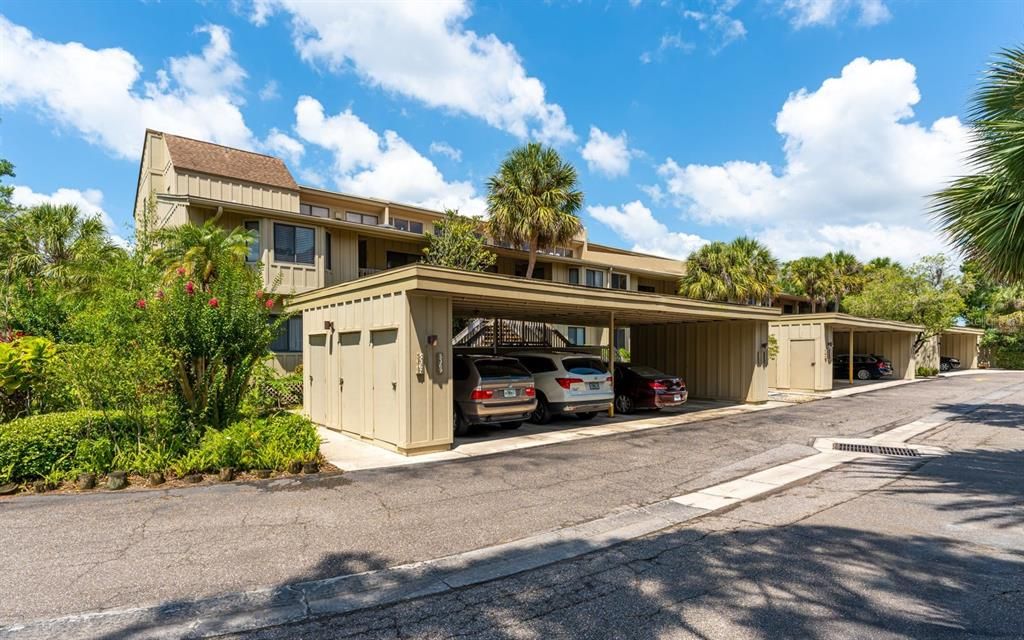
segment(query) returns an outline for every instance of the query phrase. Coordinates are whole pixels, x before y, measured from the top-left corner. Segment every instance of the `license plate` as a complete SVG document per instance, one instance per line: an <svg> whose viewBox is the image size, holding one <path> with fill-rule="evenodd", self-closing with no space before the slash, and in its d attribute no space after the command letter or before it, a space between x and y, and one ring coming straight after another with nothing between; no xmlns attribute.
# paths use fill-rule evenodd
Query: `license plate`
<svg viewBox="0 0 1024 640"><path fill-rule="evenodd" d="M677 394L673 396L673 401L677 401L675 402L681 401L681 395Z"/></svg>
<svg viewBox="0 0 1024 640"><path fill-rule="evenodd" d="M507 398L513 398L517 396L517 391L514 389L505 389L504 392L504 397Z"/></svg>
<svg viewBox="0 0 1024 640"><path fill-rule="evenodd" d="M592 390L599 390L600 388L600 383L598 382L590 382L589 385L589 389Z"/></svg>

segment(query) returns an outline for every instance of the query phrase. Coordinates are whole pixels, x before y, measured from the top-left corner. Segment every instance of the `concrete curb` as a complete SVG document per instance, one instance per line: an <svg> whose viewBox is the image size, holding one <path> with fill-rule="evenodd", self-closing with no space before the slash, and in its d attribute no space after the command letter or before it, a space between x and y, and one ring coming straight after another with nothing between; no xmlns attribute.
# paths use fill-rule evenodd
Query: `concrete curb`
<svg viewBox="0 0 1024 640"><path fill-rule="evenodd" d="M356 574L230 594L204 599L73 615L0 628L0 639L94 638L144 639L201 638L258 629L328 615L336 615L441 593L505 577L605 549L786 488L846 462L871 455L825 451L694 492L641 507L633 508L574 526L437 559ZM870 441L902 443L1020 390L1016 387L1008 391L1002 390L962 405L967 411L933 413L921 419L873 436Z"/></svg>

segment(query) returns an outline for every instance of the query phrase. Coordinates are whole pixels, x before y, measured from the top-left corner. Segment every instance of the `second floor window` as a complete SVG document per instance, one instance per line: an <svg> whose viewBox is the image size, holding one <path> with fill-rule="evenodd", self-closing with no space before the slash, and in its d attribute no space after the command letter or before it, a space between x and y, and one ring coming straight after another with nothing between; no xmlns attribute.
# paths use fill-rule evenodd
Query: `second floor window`
<svg viewBox="0 0 1024 640"><path fill-rule="evenodd" d="M422 222L395 217L391 217L390 220L392 225L398 230L421 234L423 233L424 227Z"/></svg>
<svg viewBox="0 0 1024 640"><path fill-rule="evenodd" d="M329 208L320 206L305 204L300 204L300 214L326 218L329 217Z"/></svg>
<svg viewBox="0 0 1024 640"><path fill-rule="evenodd" d="M332 253L332 240L330 232L325 232L325 247L324 251L325 255L326 269L331 271L333 268Z"/></svg>
<svg viewBox="0 0 1024 640"><path fill-rule="evenodd" d="M605 275L603 271L587 269L586 272L586 287L604 288L604 277Z"/></svg>
<svg viewBox="0 0 1024 640"><path fill-rule="evenodd" d="M626 290L628 287L628 277L624 274L613 273L611 276L611 287L617 289Z"/></svg>
<svg viewBox="0 0 1024 640"><path fill-rule="evenodd" d="M580 283L580 269L574 267L568 269L568 281L570 284L579 285Z"/></svg>
<svg viewBox="0 0 1024 640"><path fill-rule="evenodd" d="M579 346L586 344L586 336L585 327L569 326L567 329L567 338L571 344Z"/></svg>
<svg viewBox="0 0 1024 640"><path fill-rule="evenodd" d="M350 222L369 225L379 225L379 217L374 214L368 214L357 212L348 211L345 218L347 222Z"/></svg>
<svg viewBox="0 0 1024 640"><path fill-rule="evenodd" d="M246 262L253 263L259 262L261 258L260 229L260 225L259 221L252 220L244 222L244 228L255 237L248 246L248 252L246 258Z"/></svg>
<svg viewBox="0 0 1024 640"><path fill-rule="evenodd" d="M274 257L276 261L283 262L313 265L315 258L315 229L279 223L274 223Z"/></svg>

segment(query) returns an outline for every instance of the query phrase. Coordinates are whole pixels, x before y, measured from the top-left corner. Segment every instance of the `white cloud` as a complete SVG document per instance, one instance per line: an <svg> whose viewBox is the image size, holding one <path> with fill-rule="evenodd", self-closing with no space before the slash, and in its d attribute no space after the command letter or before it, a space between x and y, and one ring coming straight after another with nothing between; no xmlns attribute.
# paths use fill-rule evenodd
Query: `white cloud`
<svg viewBox="0 0 1024 640"><path fill-rule="evenodd" d="M775 128L782 137L785 162L777 171L766 162L732 161L719 165L679 165L669 157L659 168L666 192L677 201L686 215L704 223L739 224L793 234L811 248L846 242L866 247L872 243L865 240L841 240L841 231L859 234L877 229L875 223L896 234L912 228L932 239L926 213L927 195L942 187L949 178L962 173L968 132L956 117L939 118L929 125L914 121L913 106L920 101L913 65L903 60L870 61L860 57L847 65L838 78L827 79L815 92L804 89L790 95L777 116ZM873 239L878 246L897 241L885 234ZM915 241L925 242L925 236L915 235ZM939 246L932 240L926 241L929 247Z"/></svg>
<svg viewBox="0 0 1024 640"><path fill-rule="evenodd" d="M322 104L310 96L302 96L296 104L296 131L302 139L330 151L334 157L334 183L342 191L395 200L435 209L455 208L468 215L484 214L486 204L470 182L447 182L434 164L410 145L395 132L388 130L380 135L349 110L330 116L325 114Z"/></svg>
<svg viewBox="0 0 1024 640"><path fill-rule="evenodd" d="M285 159L293 165L298 165L305 151L304 147L301 143L290 136L273 128L263 142L262 147L269 152Z"/></svg>
<svg viewBox="0 0 1024 640"><path fill-rule="evenodd" d="M552 144L571 142L576 138L560 106L546 100L544 85L537 78L529 76L516 49L493 34L480 35L464 27L472 11L466 1L359 3L355 2L307 3L296 0L255 0L252 22L262 24L279 9L292 15L294 44L303 60L337 71L351 69L372 85L418 100L429 106L481 118L489 124L523 139L530 137Z"/></svg>
<svg viewBox="0 0 1024 640"><path fill-rule="evenodd" d="M684 10L682 14L684 18L694 21L700 30L709 34L713 41L712 52L717 53L736 41L744 38L747 33L744 23L728 13L736 6L738 0L722 0L718 2L711 2L712 10L707 12L691 10Z"/></svg>
<svg viewBox="0 0 1024 640"><path fill-rule="evenodd" d="M625 176L628 172L632 153L629 148L626 132L621 132L616 136L611 135L594 126L590 126L588 143L581 149L581 154L591 171L601 173L608 177Z"/></svg>
<svg viewBox="0 0 1024 640"><path fill-rule="evenodd" d="M278 84L276 80L271 79L266 82L257 95L261 101L269 101L278 99L280 96Z"/></svg>
<svg viewBox="0 0 1024 640"><path fill-rule="evenodd" d="M857 13L859 25L872 26L885 22L891 18L891 13L883 0L784 0L782 7L783 12L789 15L792 26L797 29L812 26L833 26L842 18L851 13Z"/></svg>
<svg viewBox="0 0 1024 640"><path fill-rule="evenodd" d="M679 50L688 53L693 51L695 47L694 44L685 40L678 34L667 34L662 36L659 42L659 46L653 51L647 51L641 54L640 61L645 64L648 64L655 60L661 60L666 52L670 50Z"/></svg>
<svg viewBox="0 0 1024 640"><path fill-rule="evenodd" d="M952 249L940 236L931 230L901 225L890 225L880 222L870 222L858 225L827 224L820 227L772 227L764 230L757 236L769 246L779 259L789 260L808 255L822 255L830 251L845 250L866 261L878 257L888 257L909 265L924 256L940 253L952 253Z"/></svg>
<svg viewBox="0 0 1024 640"><path fill-rule="evenodd" d="M117 244L124 247L128 246L128 241L117 233L117 229L112 219L102 207L103 194L100 190L94 189L81 190L66 188L60 188L50 195L34 192L30 187L18 185L13 190L12 201L15 206L32 207L47 204L61 205L65 204L74 205L86 216L96 216L100 218L112 240Z"/></svg>
<svg viewBox="0 0 1024 640"><path fill-rule="evenodd" d="M59 124L77 130L82 137L120 157L133 158L140 152L144 128L149 127L238 147L253 148L254 140L239 109L243 101L238 92L246 72L236 63L231 49L228 30L214 24L196 29L210 38L201 54L169 59L166 70L159 70L154 81L140 83L142 66L132 54L120 48L91 49L77 42L57 43L35 37L30 31L0 16L0 42L4 43L0 63L0 105L11 107L26 105L33 107Z"/></svg>
<svg viewBox="0 0 1024 640"><path fill-rule="evenodd" d="M432 154L445 156L456 162L461 162L462 156L461 150L455 148L443 141L439 142L435 141L430 144L429 149L430 153Z"/></svg>
<svg viewBox="0 0 1024 640"><path fill-rule="evenodd" d="M665 224L655 219L651 211L639 201L633 201L620 207L608 206L590 206L586 208L589 215L606 225L627 241L633 243L633 250L671 258L685 259L692 251L707 243L707 240L696 235L670 231Z"/></svg>

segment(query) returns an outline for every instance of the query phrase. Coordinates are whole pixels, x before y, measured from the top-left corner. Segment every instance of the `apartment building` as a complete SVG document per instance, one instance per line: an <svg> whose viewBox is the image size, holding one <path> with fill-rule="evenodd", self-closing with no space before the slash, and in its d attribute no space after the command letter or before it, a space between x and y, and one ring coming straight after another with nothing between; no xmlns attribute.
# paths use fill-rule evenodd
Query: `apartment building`
<svg viewBox="0 0 1024 640"><path fill-rule="evenodd" d="M259 240L251 246L249 261L262 265L264 280L283 294L299 294L361 278L419 261L425 244L424 237L443 216L443 212L384 200L299 185L280 158L227 147L154 130L146 130L135 203L136 226L141 225L147 214L155 227L203 223L216 216L226 228L243 227L254 232ZM567 245L539 256L533 278L587 287L675 295L683 265L678 261L588 242L585 230ZM302 359L302 319L293 318L273 346L278 367L291 371ZM501 275L525 276L528 254L521 248L491 242L491 248L498 257L494 272ZM608 344L607 328L555 323L552 328L569 343L594 346ZM629 332L624 327L616 330L615 346L629 348Z"/></svg>

